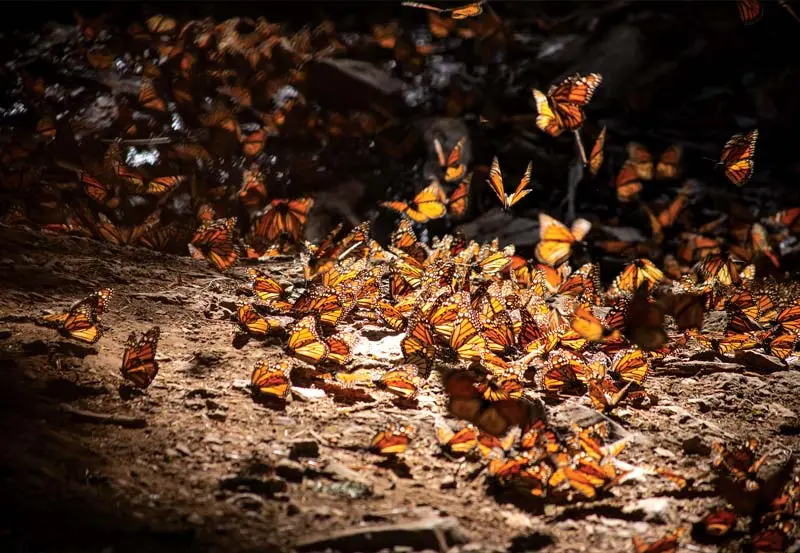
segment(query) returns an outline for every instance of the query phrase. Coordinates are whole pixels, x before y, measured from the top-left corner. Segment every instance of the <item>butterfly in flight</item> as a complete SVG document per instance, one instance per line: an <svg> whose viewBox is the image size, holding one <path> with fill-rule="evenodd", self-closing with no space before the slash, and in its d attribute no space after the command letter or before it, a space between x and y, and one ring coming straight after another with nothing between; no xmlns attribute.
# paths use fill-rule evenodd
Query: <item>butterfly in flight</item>
<svg viewBox="0 0 800 553"><path fill-rule="evenodd" d="M438 219L444 216L447 212L445 193L437 181L433 181L430 185L418 193L410 203L399 201L390 201L382 202L380 205L405 215L417 223L425 223L431 220Z"/></svg>
<svg viewBox="0 0 800 553"><path fill-rule="evenodd" d="M509 209L532 191L528 186L530 184L532 168L532 163L529 163L523 176L513 193L509 195L505 191L502 175L497 157L494 157L487 182L502 204L504 212L509 210Z"/></svg>
<svg viewBox="0 0 800 553"><path fill-rule="evenodd" d="M483 5L485 0L449 9L439 8L428 4L416 2L403 2L402 6L419 8L434 12L439 14L444 15L456 20L465 19L477 16L483 13Z"/></svg>
<svg viewBox="0 0 800 553"><path fill-rule="evenodd" d="M752 176L754 169L754 158L756 142L758 137L758 129L754 129L746 134L736 134L729 139L727 143L723 147L720 160L717 165L723 165L725 174L732 183L738 186L742 186L747 183Z"/></svg>
<svg viewBox="0 0 800 553"><path fill-rule="evenodd" d="M574 244L581 242L591 229L591 223L585 219L579 218L574 221L570 228L554 218L541 212L539 216L540 228L540 240L535 249L535 254L538 260L552 267L557 267L569 259Z"/></svg>
<svg viewBox="0 0 800 553"><path fill-rule="evenodd" d="M577 130L583 125L585 118L582 108L589 103L602 80L602 76L596 72L584 76L577 74L568 77L558 84L551 86L546 95L538 89L531 89L536 103L538 114L536 121L537 126L551 136L558 136L566 130Z"/></svg>

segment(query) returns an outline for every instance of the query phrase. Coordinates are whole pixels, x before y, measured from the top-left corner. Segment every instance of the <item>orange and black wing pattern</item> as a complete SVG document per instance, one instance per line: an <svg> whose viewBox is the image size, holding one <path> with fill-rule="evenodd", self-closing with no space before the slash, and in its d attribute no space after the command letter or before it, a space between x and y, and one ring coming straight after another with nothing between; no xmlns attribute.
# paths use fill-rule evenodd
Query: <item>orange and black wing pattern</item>
<svg viewBox="0 0 800 553"><path fill-rule="evenodd" d="M745 134L735 134L723 147L719 164L723 166L724 172L728 179L734 184L738 186L742 186L750 180L754 171L754 159L756 142L758 137L758 129L755 129Z"/></svg>
<svg viewBox="0 0 800 553"><path fill-rule="evenodd" d="M121 373L124 378L135 386L143 389L148 387L158 374L159 366L155 358L161 328L154 326L137 339L136 333L131 333L125 345L121 369Z"/></svg>
<svg viewBox="0 0 800 553"><path fill-rule="evenodd" d="M221 219L201 225L196 232L189 245L190 254L197 259L206 259L221 272L230 268L238 260L238 251L234 241L237 219L236 217Z"/></svg>

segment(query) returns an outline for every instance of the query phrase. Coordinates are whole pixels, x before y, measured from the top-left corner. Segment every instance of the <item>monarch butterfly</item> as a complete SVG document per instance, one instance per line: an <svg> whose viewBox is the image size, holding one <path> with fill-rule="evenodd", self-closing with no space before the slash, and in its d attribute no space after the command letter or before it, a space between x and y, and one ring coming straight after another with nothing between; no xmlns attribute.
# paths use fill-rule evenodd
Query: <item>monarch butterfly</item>
<svg viewBox="0 0 800 553"><path fill-rule="evenodd" d="M237 307L237 320L241 327L249 334L256 336L265 336L274 330L281 327L279 320L265 318L258 314L252 305L241 301Z"/></svg>
<svg viewBox="0 0 800 553"><path fill-rule="evenodd" d="M676 553L678 546L678 541L685 531L684 527L677 529L661 539L651 543L647 543L637 536L632 537L635 553Z"/></svg>
<svg viewBox="0 0 800 553"><path fill-rule="evenodd" d="M160 219L160 211L156 210L140 225L129 227L118 227L113 223L102 213L98 213L97 216L99 222L98 231L102 238L112 244L119 246L132 245L136 245L144 235L156 227Z"/></svg>
<svg viewBox="0 0 800 553"><path fill-rule="evenodd" d="M576 219L569 228L559 221L544 213L539 213L539 228L540 240L535 249L535 255L539 261L555 268L568 260L572 253L573 245L582 241L591 229L591 223L585 219L581 218Z"/></svg>
<svg viewBox="0 0 800 553"><path fill-rule="evenodd" d="M798 335L793 333L782 333L779 331L767 336L763 339L764 348L768 354L772 355L784 361L793 354L798 340Z"/></svg>
<svg viewBox="0 0 800 553"><path fill-rule="evenodd" d="M104 288L93 293L73 304L66 313L44 316L44 322L55 324L61 335L87 343L92 344L99 340L103 333L100 322L113 294L113 290L109 288Z"/></svg>
<svg viewBox="0 0 800 553"><path fill-rule="evenodd" d="M758 441L754 439L749 439L742 446L732 450L719 442L713 442L712 446L717 453L711 464L718 470L723 469L737 482L745 482L746 488L750 491L756 491L760 486L757 475L761 466L766 460L768 455L757 456Z"/></svg>
<svg viewBox="0 0 800 553"><path fill-rule="evenodd" d="M159 112L166 112L166 103L158 94L151 80L144 80L140 88L138 95L138 101L144 108Z"/></svg>
<svg viewBox="0 0 800 553"><path fill-rule="evenodd" d="M513 193L509 195L505 193L504 185L498 159L494 157L489 174L487 182L500 201L504 211L508 211L509 209L532 191L531 189L527 187L530 183L532 168L532 162L529 163L523 176Z"/></svg>
<svg viewBox="0 0 800 553"><path fill-rule="evenodd" d="M753 174L754 168L754 158L756 142L758 135L758 129L754 129L746 134L734 134L723 147L720 160L717 165L722 165L726 176L732 183L738 186L742 186L747 183Z"/></svg>
<svg viewBox="0 0 800 553"><path fill-rule="evenodd" d="M339 297L334 290L327 288L313 288L305 290L295 301L293 307L294 311L302 315L313 314L317 315L322 323L329 326L336 326L344 312L343 306Z"/></svg>
<svg viewBox="0 0 800 553"><path fill-rule="evenodd" d="M557 85L551 86L546 95L535 88L532 91L537 107L538 115L536 121L538 127L551 136L557 136L566 130L577 130L582 126L585 118L582 108L588 104L596 90L602 81L602 76L596 72L585 76L577 74L568 77Z"/></svg>
<svg viewBox="0 0 800 553"><path fill-rule="evenodd" d="M663 273L651 260L644 258L638 258L629 263L623 270L614 280L610 288L609 293L612 297L617 297L626 296L634 293L643 284L648 292L665 277Z"/></svg>
<svg viewBox="0 0 800 553"><path fill-rule="evenodd" d="M423 263L428 256L428 252L423 244L419 242L413 228L410 220L404 218L400 220L397 228L391 233L391 245L407 254L419 263Z"/></svg>
<svg viewBox="0 0 800 553"><path fill-rule="evenodd" d="M448 211L451 216L456 219L460 219L466 214L469 204L470 185L472 177L472 173L470 173L461 181L448 199Z"/></svg>
<svg viewBox="0 0 800 553"><path fill-rule="evenodd" d="M647 377L649 369L649 362L642 349L629 349L618 352L614 358L608 371L609 375L616 379L628 382L632 382L638 385L642 385Z"/></svg>
<svg viewBox="0 0 800 553"><path fill-rule="evenodd" d="M126 342L122 360L121 373L123 377L131 382L137 387L144 389L150 385L158 373L159 367L155 357L160 331L159 326L154 326L137 339L135 331L131 333Z"/></svg>
<svg viewBox="0 0 800 553"><path fill-rule="evenodd" d="M237 221L236 217L220 219L207 223L203 223L195 233L189 245L189 253L196 259L206 259L210 262L220 271L225 271L233 265L238 258L238 252L234 243L234 235Z"/></svg>
<svg viewBox="0 0 800 553"><path fill-rule="evenodd" d="M703 257L692 269L692 272L698 276L701 283L706 283L715 281L724 286L738 285L741 281L738 268L739 263L732 257L724 257L716 254Z"/></svg>
<svg viewBox="0 0 800 553"><path fill-rule="evenodd" d="M252 208L259 208L264 200L267 196L267 191L262 172L257 167L243 170L242 179L243 183L237 195L239 200L245 207Z"/></svg>
<svg viewBox="0 0 800 553"><path fill-rule="evenodd" d="M93 200L101 204L105 204L111 193L110 189L96 178L84 171L78 171L78 178L81 182L87 195Z"/></svg>
<svg viewBox="0 0 800 553"><path fill-rule="evenodd" d="M428 4L416 2L403 2L402 6L419 8L427 10L450 17L452 19L458 20L465 19L477 16L483 13L483 5L486 0L481 1L453 8L445 9L436 7Z"/></svg>
<svg viewBox="0 0 800 553"><path fill-rule="evenodd" d="M673 179L678 176L680 163L683 149L681 145L672 145L663 152L655 166L653 157L646 147L639 143L632 142L627 145L628 160L634 167L639 178L643 180L652 180L654 177L659 180L666 179Z"/></svg>
<svg viewBox="0 0 800 553"><path fill-rule="evenodd" d="M575 463L575 466L563 466L556 471L562 471L568 485L586 497L593 500L597 495L598 491L606 488L619 479L611 461L606 461L601 463L587 457L579 457ZM551 475L550 484L554 478Z"/></svg>
<svg viewBox="0 0 800 553"><path fill-rule="evenodd" d="M796 334L800 334L800 299L796 299L792 305L790 305L779 312L774 321L786 332Z"/></svg>
<svg viewBox="0 0 800 553"><path fill-rule="evenodd" d="M352 357L350 341L340 336L331 336L325 342L328 347L328 352L323 361L325 361L340 365L346 365L350 361Z"/></svg>
<svg viewBox="0 0 800 553"><path fill-rule="evenodd" d="M481 325L475 313L470 309L468 304L462 304L452 326L453 330L449 340L449 345L452 351L461 359L468 361L478 361L482 352L487 349L486 340L480 332Z"/></svg>
<svg viewBox="0 0 800 553"><path fill-rule="evenodd" d="M596 177L604 161L604 148L607 128L604 126L598 135L589 156L589 170L592 177Z"/></svg>
<svg viewBox="0 0 800 553"><path fill-rule="evenodd" d="M404 399L412 399L417 395L420 382L417 372L416 366L412 364L405 364L388 371L379 379L379 384L388 391Z"/></svg>
<svg viewBox="0 0 800 553"><path fill-rule="evenodd" d="M386 456L393 456L405 452L410 442L411 437L414 432L414 426L402 426L395 424L389 424L384 429L377 432L371 440L369 449L374 452Z"/></svg>
<svg viewBox="0 0 800 553"><path fill-rule="evenodd" d="M742 22L747 25L757 22L762 16L763 9L759 0L738 0L737 5L739 16Z"/></svg>
<svg viewBox="0 0 800 553"><path fill-rule="evenodd" d="M461 180L465 177L466 171L466 167L462 162L462 153L466 139L466 135L458 140L448 156L444 155L443 147L438 138L434 138L434 148L436 153L440 168L443 174L444 182L450 184Z"/></svg>
<svg viewBox="0 0 800 553"><path fill-rule="evenodd" d="M675 223L679 215L689 198L689 190L688 186L684 186L674 200L662 211L656 217L647 205L642 204L649 218L654 239L658 243L663 242L663 229L670 227Z"/></svg>
<svg viewBox="0 0 800 553"><path fill-rule="evenodd" d="M625 317L625 337L645 351L659 350L667 341L667 335L663 328L665 314L663 308L649 299L647 283L643 282L637 289L630 301Z"/></svg>
<svg viewBox="0 0 800 553"><path fill-rule="evenodd" d="M703 296L689 293L682 293L680 294L670 294L659 298L659 302L664 308L666 314L672 316L678 329L682 331L693 328L701 328L705 313L705 301Z"/></svg>
<svg viewBox="0 0 800 553"><path fill-rule="evenodd" d="M757 553L768 553L789 551L792 542L790 535L795 527L793 521L785 521L782 524L763 529L752 536L751 541L752 550Z"/></svg>
<svg viewBox="0 0 800 553"><path fill-rule="evenodd" d="M381 206L389 208L408 217L416 223L425 223L431 220L437 219L442 217L447 213L447 209L445 205L446 197L437 181L433 181L431 184L417 194L410 204L402 201L393 201L381 202Z"/></svg>
<svg viewBox="0 0 800 553"><path fill-rule="evenodd" d="M398 37L400 33L399 25L396 22L392 22L386 25L374 24L372 28L373 37L378 44L382 48L391 50L395 48Z"/></svg>
<svg viewBox="0 0 800 553"><path fill-rule="evenodd" d="M158 14L147 19L145 23L148 31L153 34L165 34L172 33L176 28L176 22L173 18L163 15Z"/></svg>
<svg viewBox="0 0 800 553"><path fill-rule="evenodd" d="M169 176L159 177L151 180L145 185L143 184L137 191L138 193L160 196L171 192L187 180L187 177L182 175L177 175L175 176Z"/></svg>
<svg viewBox="0 0 800 553"><path fill-rule="evenodd" d="M327 357L330 350L328 344L321 338L316 319L313 315L309 315L299 320L293 327L288 340L287 348L291 354L298 358L311 364L316 364L321 362Z"/></svg>
<svg viewBox="0 0 800 553"><path fill-rule="evenodd" d="M273 366L266 360L260 360L255 365L251 377L251 382L250 386L254 395L266 396L282 400L286 398L291 391L291 382L289 377L291 369L290 365L284 361L280 361Z"/></svg>
<svg viewBox="0 0 800 553"><path fill-rule="evenodd" d="M800 207L790 208L791 209L782 210L770 217L769 217L767 222L772 225L783 227L794 233L800 233Z"/></svg>
<svg viewBox="0 0 800 553"><path fill-rule="evenodd" d="M259 300L266 302L274 299L278 299L282 297L284 293L283 289L277 281L258 270L254 268L249 268L246 273L251 281L251 286Z"/></svg>
<svg viewBox="0 0 800 553"><path fill-rule="evenodd" d="M447 452L454 455L464 455L469 453L475 449L478 445L478 430L473 424L468 424L457 432L453 432L451 428L443 423L438 421L435 425L435 430L438 443Z"/></svg>
<svg viewBox="0 0 800 553"><path fill-rule="evenodd" d="M299 241L303 235L303 230L307 220L308 213L314 204L314 200L310 198L301 198L295 200L279 199L273 200L263 214L254 220L251 226L250 235L260 241L270 244L276 241L281 234L285 233L294 241Z"/></svg>
<svg viewBox="0 0 800 553"><path fill-rule="evenodd" d="M558 350L551 353L548 359L548 364L549 368L541 375L541 386L546 392L569 393L583 392L584 388L583 379L588 367L579 357L562 350Z"/></svg>
<svg viewBox="0 0 800 553"><path fill-rule="evenodd" d="M581 336L587 340L594 342L601 341L603 337L611 333L604 328L602 323L591 311L590 306L578 305L574 312L570 327Z"/></svg>
<svg viewBox="0 0 800 553"><path fill-rule="evenodd" d="M427 370L432 364L435 357L436 350L433 332L430 324L427 320L421 319L413 320L408 322L406 335L401 341L401 350L406 362L414 365L423 370Z"/></svg>
<svg viewBox="0 0 800 553"><path fill-rule="evenodd" d="M600 295L601 289L598 266L593 263L586 263L577 270L568 275L558 287L557 292L558 295L568 296L578 298L584 302L600 305Z"/></svg>
<svg viewBox="0 0 800 553"><path fill-rule="evenodd" d="M626 161L623 165L615 180L615 184L617 199L621 202L630 202L644 189L634 163L630 161Z"/></svg>
<svg viewBox="0 0 800 553"><path fill-rule="evenodd" d="M698 234L692 233L682 233L680 237L681 243L678 249L678 255L680 259L687 263L712 255L718 254L722 251L721 244L718 240Z"/></svg>

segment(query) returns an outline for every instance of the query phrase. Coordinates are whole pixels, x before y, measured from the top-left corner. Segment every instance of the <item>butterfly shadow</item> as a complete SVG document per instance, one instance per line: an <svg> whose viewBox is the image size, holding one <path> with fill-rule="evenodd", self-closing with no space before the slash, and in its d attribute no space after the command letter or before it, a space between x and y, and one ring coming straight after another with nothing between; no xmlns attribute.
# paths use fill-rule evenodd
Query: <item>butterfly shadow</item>
<svg viewBox="0 0 800 553"><path fill-rule="evenodd" d="M412 479L410 468L404 459L397 456L393 456L377 463L378 467L390 470L397 476L404 479Z"/></svg>
<svg viewBox="0 0 800 553"><path fill-rule="evenodd" d="M120 398L124 401L130 401L134 399L140 398L145 396L146 394L144 390L140 388L135 387L131 385L126 382L122 382L118 387L118 391Z"/></svg>
<svg viewBox="0 0 800 553"><path fill-rule="evenodd" d="M285 411L288 402L287 400L261 394L257 394L252 397L254 403L271 410L276 411Z"/></svg>

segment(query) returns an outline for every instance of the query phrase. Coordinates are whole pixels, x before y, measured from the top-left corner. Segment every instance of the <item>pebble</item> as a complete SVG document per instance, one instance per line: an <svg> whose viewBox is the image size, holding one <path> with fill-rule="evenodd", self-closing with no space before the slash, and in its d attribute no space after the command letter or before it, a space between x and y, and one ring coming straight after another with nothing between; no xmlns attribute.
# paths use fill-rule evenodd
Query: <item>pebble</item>
<svg viewBox="0 0 800 553"><path fill-rule="evenodd" d="M275 465L275 473L282 478L291 482L302 482L305 471L304 467L299 463L290 459L282 459Z"/></svg>
<svg viewBox="0 0 800 553"><path fill-rule="evenodd" d="M698 436L692 436L692 437L685 439L682 444L683 452L689 455L697 455L706 456L711 453L711 448Z"/></svg>
<svg viewBox="0 0 800 553"><path fill-rule="evenodd" d="M296 440L290 444L290 456L292 459L303 458L315 458L319 457L319 444L313 440Z"/></svg>

